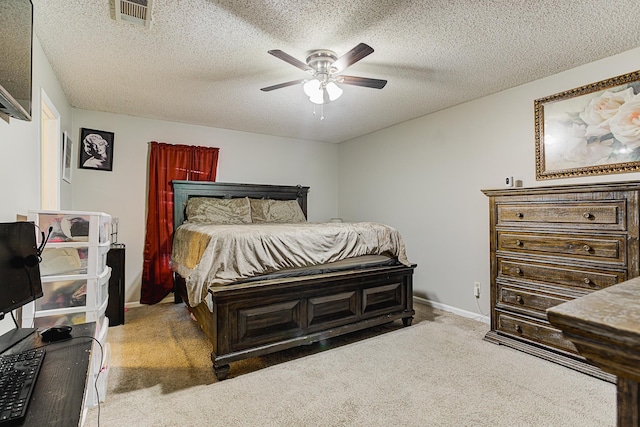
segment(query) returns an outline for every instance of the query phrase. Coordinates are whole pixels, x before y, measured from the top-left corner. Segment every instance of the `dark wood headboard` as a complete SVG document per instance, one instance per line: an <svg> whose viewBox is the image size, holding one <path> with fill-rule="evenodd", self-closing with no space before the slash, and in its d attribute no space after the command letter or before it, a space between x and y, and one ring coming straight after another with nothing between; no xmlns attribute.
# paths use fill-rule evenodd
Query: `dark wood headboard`
<svg viewBox="0 0 640 427"><path fill-rule="evenodd" d="M307 196L309 187L299 186L289 186L233 183L212 182L202 181L179 181L175 180L171 182L173 187L174 197L174 230L185 221L185 210L187 201L191 197L239 198L246 197L260 199L289 200L297 200L301 207L306 218L307 216Z"/></svg>

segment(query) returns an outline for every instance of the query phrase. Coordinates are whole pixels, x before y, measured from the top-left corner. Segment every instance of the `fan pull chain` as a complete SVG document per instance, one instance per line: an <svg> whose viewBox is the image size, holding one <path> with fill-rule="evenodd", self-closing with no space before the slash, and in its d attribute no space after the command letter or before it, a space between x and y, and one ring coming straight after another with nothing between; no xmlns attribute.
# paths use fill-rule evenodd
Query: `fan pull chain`
<svg viewBox="0 0 640 427"><path fill-rule="evenodd" d="M325 119L323 106L325 105L323 104L319 104L320 106L320 120L324 120ZM313 104L313 114L314 116L317 115L316 109L317 105L318 104Z"/></svg>

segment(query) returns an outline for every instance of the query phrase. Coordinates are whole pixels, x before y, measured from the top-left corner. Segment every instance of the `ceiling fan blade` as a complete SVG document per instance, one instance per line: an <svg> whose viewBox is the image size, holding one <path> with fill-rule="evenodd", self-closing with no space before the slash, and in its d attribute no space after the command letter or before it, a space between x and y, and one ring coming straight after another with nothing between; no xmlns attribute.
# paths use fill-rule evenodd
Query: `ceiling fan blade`
<svg viewBox="0 0 640 427"><path fill-rule="evenodd" d="M276 49L277 50L269 50L268 53L292 65L305 71L311 72L315 71L310 66L303 62L280 50Z"/></svg>
<svg viewBox="0 0 640 427"><path fill-rule="evenodd" d="M336 74L342 71L351 65L362 59L370 54L374 52L374 49L364 43L360 43L355 47L351 50L336 60L331 66L336 68Z"/></svg>
<svg viewBox="0 0 640 427"><path fill-rule="evenodd" d="M352 76L339 76L336 82L345 84L365 87L372 88L380 89L384 88L388 81L385 80L368 78Z"/></svg>
<svg viewBox="0 0 640 427"><path fill-rule="evenodd" d="M269 91L286 87L291 86L305 82L305 79L298 79L300 80L296 80L282 83L271 86L266 87L259 89L262 91L268 92Z"/></svg>

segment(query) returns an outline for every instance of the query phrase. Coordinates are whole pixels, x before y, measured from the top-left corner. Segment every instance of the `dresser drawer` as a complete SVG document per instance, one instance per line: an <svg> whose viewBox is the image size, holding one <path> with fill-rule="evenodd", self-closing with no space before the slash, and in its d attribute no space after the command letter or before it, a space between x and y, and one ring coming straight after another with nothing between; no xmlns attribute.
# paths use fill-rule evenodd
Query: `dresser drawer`
<svg viewBox="0 0 640 427"><path fill-rule="evenodd" d="M563 336L562 332L543 321L537 321L509 313L497 312L497 328L499 332L511 335L515 337L532 341L541 344L551 346L555 348L577 354L577 350L571 342Z"/></svg>
<svg viewBox="0 0 640 427"><path fill-rule="evenodd" d="M555 294L551 292L542 292L536 289L529 289L511 285L498 283L498 305L500 308L520 310L528 310L537 312L539 316L546 319L546 309L568 301L574 299L575 296Z"/></svg>
<svg viewBox="0 0 640 427"><path fill-rule="evenodd" d="M622 282L627 280L627 276L626 271L604 270L564 266L548 263L538 263L515 260L505 259L498 257L497 260L498 274L498 278L539 281L555 285L562 285L591 290L602 289Z"/></svg>
<svg viewBox="0 0 640 427"><path fill-rule="evenodd" d="M517 233L506 231L497 231L498 240L497 245L499 251L566 256L579 259L626 264L626 236L622 235L616 236L588 236L576 234L530 233Z"/></svg>
<svg viewBox="0 0 640 427"><path fill-rule="evenodd" d="M517 203L513 204L501 203L496 204L497 214L497 225L517 225L521 227L556 226L588 230L611 230L622 231L626 230L626 221L625 208L626 204L624 200L616 200L612 201L590 202L568 202L564 201L545 203Z"/></svg>

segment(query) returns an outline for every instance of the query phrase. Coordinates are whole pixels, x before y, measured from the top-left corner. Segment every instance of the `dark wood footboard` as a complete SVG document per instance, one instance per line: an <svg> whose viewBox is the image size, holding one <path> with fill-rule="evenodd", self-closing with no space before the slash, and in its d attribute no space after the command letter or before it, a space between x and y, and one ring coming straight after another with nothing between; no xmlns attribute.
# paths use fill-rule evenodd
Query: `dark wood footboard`
<svg viewBox="0 0 640 427"><path fill-rule="evenodd" d="M211 290L212 310L204 303L190 309L213 347L211 356L215 373L219 380L225 379L229 369L229 363L315 342L400 319L406 327L411 324L414 314L412 299L412 279L415 266L398 265L296 278L280 279L241 285L231 285ZM186 301L185 279L177 278L178 290Z"/></svg>

